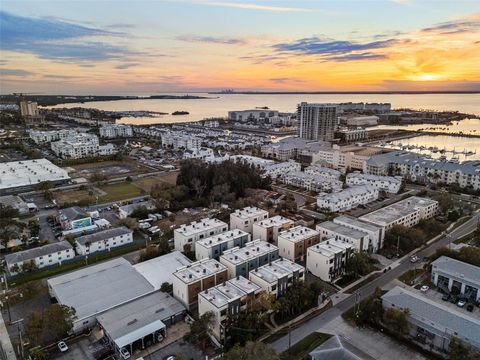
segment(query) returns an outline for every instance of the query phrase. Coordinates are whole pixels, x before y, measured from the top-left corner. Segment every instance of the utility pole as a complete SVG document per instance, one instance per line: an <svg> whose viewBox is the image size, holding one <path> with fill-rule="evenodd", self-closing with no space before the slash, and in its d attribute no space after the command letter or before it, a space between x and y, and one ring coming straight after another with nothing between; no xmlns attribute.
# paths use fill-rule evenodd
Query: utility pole
<svg viewBox="0 0 480 360"><path fill-rule="evenodd" d="M397 255L396 253L397 257L398 259L399 257L399 246L400 236L397 236Z"/></svg>
<svg viewBox="0 0 480 360"><path fill-rule="evenodd" d="M288 335L289 339L288 337L289 344L288 347L288 352L290 355L291 343L291 324L289 324Z"/></svg>

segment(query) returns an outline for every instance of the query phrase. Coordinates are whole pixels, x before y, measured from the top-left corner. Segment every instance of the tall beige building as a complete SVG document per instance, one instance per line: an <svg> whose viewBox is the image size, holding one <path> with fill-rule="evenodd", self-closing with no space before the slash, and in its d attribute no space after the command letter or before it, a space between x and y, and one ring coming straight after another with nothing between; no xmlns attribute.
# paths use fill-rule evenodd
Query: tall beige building
<svg viewBox="0 0 480 360"><path fill-rule="evenodd" d="M37 104L37 102L34 102L25 100L21 100L19 105L20 107L20 112L22 117L35 117L39 116L39 112Z"/></svg>
<svg viewBox="0 0 480 360"><path fill-rule="evenodd" d="M300 124L300 131L299 136L304 139L311 140L316 140L329 141L333 140L337 122L336 105L332 104L323 104L302 102L302 103L298 105L298 117Z"/></svg>

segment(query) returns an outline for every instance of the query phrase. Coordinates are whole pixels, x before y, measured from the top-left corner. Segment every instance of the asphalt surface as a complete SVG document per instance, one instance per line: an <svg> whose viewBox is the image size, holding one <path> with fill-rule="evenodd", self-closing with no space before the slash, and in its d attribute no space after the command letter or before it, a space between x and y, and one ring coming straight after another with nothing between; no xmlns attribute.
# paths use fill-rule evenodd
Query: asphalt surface
<svg viewBox="0 0 480 360"><path fill-rule="evenodd" d="M289 342L291 346L308 335L316 331L324 325L339 316L354 305L356 296L359 302L372 294L376 288L384 286L405 272L416 267L410 261L410 255L399 260L399 264L377 278L357 290L356 293L347 297L328 310L291 331L290 336L290 342L288 334L271 344L279 354L289 348ZM475 230L480 219L480 215L478 212L469 220L452 231L447 235L439 239L416 253L419 258L432 255L440 247L448 246L449 242L462 237L470 233Z"/></svg>

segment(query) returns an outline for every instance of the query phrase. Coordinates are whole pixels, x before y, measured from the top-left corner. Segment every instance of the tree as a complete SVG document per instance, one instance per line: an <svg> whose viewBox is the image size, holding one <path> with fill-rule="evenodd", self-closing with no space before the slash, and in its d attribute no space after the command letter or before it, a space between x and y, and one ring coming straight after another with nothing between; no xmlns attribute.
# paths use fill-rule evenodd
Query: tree
<svg viewBox="0 0 480 360"><path fill-rule="evenodd" d="M4 226L0 225L0 242L3 247L7 250L9 241L15 239L18 235L18 229L15 225L11 224L5 224Z"/></svg>
<svg viewBox="0 0 480 360"><path fill-rule="evenodd" d="M266 344L262 342L257 342L249 341L242 347L237 345L232 348L221 357L222 360L279 360L280 356L275 352L271 346Z"/></svg>
<svg viewBox="0 0 480 360"><path fill-rule="evenodd" d="M127 218L122 219L119 221L119 225L128 227L128 228L132 230L136 230L138 227L138 221L135 219L131 217L127 217Z"/></svg>
<svg viewBox="0 0 480 360"><path fill-rule="evenodd" d="M448 192L444 191L439 193L438 194L435 198L439 203L440 211L441 209L442 214L447 214L450 209L452 209L454 202L451 196Z"/></svg>
<svg viewBox="0 0 480 360"><path fill-rule="evenodd" d="M356 252L347 260L346 267L346 272L351 274L355 274L357 276L364 276L368 274L374 270L373 260L368 253L364 252Z"/></svg>
<svg viewBox="0 0 480 360"><path fill-rule="evenodd" d="M161 284L161 286L160 290L163 292L171 294L173 291L173 285L167 282L165 282Z"/></svg>
<svg viewBox="0 0 480 360"><path fill-rule="evenodd" d="M92 174L90 177L90 181L93 183L97 182L98 183L107 179L106 175L98 171L97 171L93 173Z"/></svg>
<svg viewBox="0 0 480 360"><path fill-rule="evenodd" d="M201 348L204 353L210 340L211 327L213 326L215 315L213 312L206 312L193 322L190 333L188 336L189 340Z"/></svg>
<svg viewBox="0 0 480 360"><path fill-rule="evenodd" d="M10 221L19 216L19 210L14 208L11 206L3 204L0 204L0 221Z"/></svg>
<svg viewBox="0 0 480 360"><path fill-rule="evenodd" d="M37 219L30 219L27 226L29 226L28 227L30 234L31 237L38 237L40 230L40 225Z"/></svg>
<svg viewBox="0 0 480 360"><path fill-rule="evenodd" d="M36 347L30 350L30 356L32 360L47 360L48 358L48 354L40 347Z"/></svg>
<svg viewBox="0 0 480 360"><path fill-rule="evenodd" d="M456 337L451 337L449 344L449 360L475 360L480 358L480 352L476 350L464 343Z"/></svg>
<svg viewBox="0 0 480 360"><path fill-rule="evenodd" d="M139 206L134 210L132 212L129 216L129 217L139 219L147 219L150 212L145 206L141 205L142 206Z"/></svg>
<svg viewBox="0 0 480 360"><path fill-rule="evenodd" d="M29 339L31 344L35 346L40 345L45 345L59 340L65 337L73 328L73 318L75 314L75 310L67 306L58 304L52 304L45 308L39 308L34 310L26 319L26 334Z"/></svg>
<svg viewBox="0 0 480 360"><path fill-rule="evenodd" d="M39 183L34 188L38 191L46 191L51 189L52 187L53 189L53 183L50 181L43 181Z"/></svg>
<svg viewBox="0 0 480 360"><path fill-rule="evenodd" d="M404 335L408 334L409 330L409 325L408 321L409 311L408 309L400 310L392 308L388 308L384 313L383 318L383 322L386 327L399 334Z"/></svg>
<svg viewBox="0 0 480 360"><path fill-rule="evenodd" d="M52 201L54 198L53 192L52 191L47 189L48 190L44 190L43 195L44 199L48 201Z"/></svg>

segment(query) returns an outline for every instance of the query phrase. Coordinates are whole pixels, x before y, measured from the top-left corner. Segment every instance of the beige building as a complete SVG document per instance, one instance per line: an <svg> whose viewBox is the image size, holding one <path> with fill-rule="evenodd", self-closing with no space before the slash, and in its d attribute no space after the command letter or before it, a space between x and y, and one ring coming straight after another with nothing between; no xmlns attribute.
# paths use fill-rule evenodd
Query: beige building
<svg viewBox="0 0 480 360"><path fill-rule="evenodd" d="M267 242L277 245L278 238L279 232L285 231L289 229L294 225L294 221L279 215L273 217L262 220L255 223L253 225L252 233L253 239L260 239Z"/></svg>
<svg viewBox="0 0 480 360"><path fill-rule="evenodd" d="M216 260L212 259L205 259L179 268L173 273L173 296L188 308L196 305L198 299L198 295L200 292L222 283L228 280L227 268Z"/></svg>
<svg viewBox="0 0 480 360"><path fill-rule="evenodd" d="M278 237L278 247L280 256L293 261L302 261L305 259L307 248L320 242L320 234L318 231L302 226L297 226L285 231L281 232Z"/></svg>
<svg viewBox="0 0 480 360"><path fill-rule="evenodd" d="M184 251L185 245L190 245L192 251L195 250L195 243L200 240L228 231L228 225L220 220L213 218L205 218L198 221L195 221L189 224L185 224L174 230L174 238L175 250Z"/></svg>
<svg viewBox="0 0 480 360"><path fill-rule="evenodd" d="M252 233L253 224L258 221L268 218L269 214L268 211L255 207L246 207L242 209L238 209L234 212L230 214L230 229L238 229L242 230L246 232Z"/></svg>

